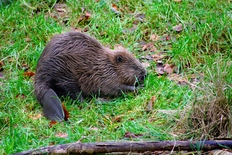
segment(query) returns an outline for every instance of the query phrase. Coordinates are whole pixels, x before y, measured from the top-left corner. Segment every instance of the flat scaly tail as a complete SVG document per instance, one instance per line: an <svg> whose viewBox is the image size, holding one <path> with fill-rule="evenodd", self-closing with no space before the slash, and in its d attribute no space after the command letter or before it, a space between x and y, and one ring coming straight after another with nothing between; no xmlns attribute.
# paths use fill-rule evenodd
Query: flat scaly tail
<svg viewBox="0 0 232 155"><path fill-rule="evenodd" d="M64 111L60 100L56 93L52 90L54 89L48 89L44 95L41 101L41 103L43 107L43 112L46 118L47 118L52 121L59 122L63 121L65 117Z"/></svg>

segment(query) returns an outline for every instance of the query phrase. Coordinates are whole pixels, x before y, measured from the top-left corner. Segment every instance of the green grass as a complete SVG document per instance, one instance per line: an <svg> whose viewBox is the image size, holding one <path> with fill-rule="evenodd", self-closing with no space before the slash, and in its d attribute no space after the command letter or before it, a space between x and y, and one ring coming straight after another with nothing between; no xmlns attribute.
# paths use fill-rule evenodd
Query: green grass
<svg viewBox="0 0 232 155"><path fill-rule="evenodd" d="M184 132L180 133L173 129L179 116L177 111L181 111L194 100L194 92L189 85L179 85L175 82L169 80L167 76L158 77L155 71L155 62L150 63L148 70L149 74L145 82L145 87L139 91L138 95L126 94L106 104L96 104L94 98L88 102L80 103L66 99L64 103L71 114L70 122L62 122L49 129L49 121L43 117L34 120L33 117L42 113L42 109L36 100L33 91L33 78L23 76L24 69L35 72L37 62L46 44L53 35L70 30L72 28L87 30L89 34L97 38L102 44L113 48L117 43L127 48L139 58L147 55L149 51L142 51L141 41L152 42L149 35L154 34L160 36L169 35L171 40L162 40L153 42L158 51L165 52L168 57L162 61L175 65L176 72L190 81L192 74L210 84L216 75L227 74L219 78L228 86L225 93L231 106L231 80L232 74L231 67L232 19L231 4L224 0L207 0L197 1L187 0L179 3L168 0L153 1L149 0L144 1L140 0L136 1L132 0L113 1L101 0L97 2L93 0L76 0L59 1L67 4L66 13L63 17L54 18L55 12L53 8L57 1L27 0L19 0L7 5L0 6L0 62L4 63L2 72L4 76L0 81L0 153L8 154L48 145L75 142L84 137L83 142L122 140L129 140L124 136L127 131L136 134L142 134L142 136L130 140L164 140L181 139ZM146 105L154 95L156 97L152 112L146 112ZM113 2L122 10L120 15L116 15L111 8ZM92 15L90 19L78 22L81 15L85 15L86 10ZM228 64L223 69L217 70L213 67L218 62L224 62ZM180 33L173 31L172 27L181 23L184 28ZM69 134L67 138L60 138L55 135L60 132ZM138 14L143 14L142 23L138 18ZM232 133L228 133L227 137L231 137ZM118 117L119 121L114 120Z"/></svg>

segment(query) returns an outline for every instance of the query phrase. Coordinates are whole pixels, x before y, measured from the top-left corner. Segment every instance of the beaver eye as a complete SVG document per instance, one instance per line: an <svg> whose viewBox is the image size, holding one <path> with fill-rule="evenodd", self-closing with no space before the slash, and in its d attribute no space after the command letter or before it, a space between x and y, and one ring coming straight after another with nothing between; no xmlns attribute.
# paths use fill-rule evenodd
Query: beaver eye
<svg viewBox="0 0 232 155"><path fill-rule="evenodd" d="M131 67L135 70L138 70L139 68L135 65Z"/></svg>
<svg viewBox="0 0 232 155"><path fill-rule="evenodd" d="M116 58L116 60L118 63L122 63L123 61L123 57L120 55L119 54Z"/></svg>

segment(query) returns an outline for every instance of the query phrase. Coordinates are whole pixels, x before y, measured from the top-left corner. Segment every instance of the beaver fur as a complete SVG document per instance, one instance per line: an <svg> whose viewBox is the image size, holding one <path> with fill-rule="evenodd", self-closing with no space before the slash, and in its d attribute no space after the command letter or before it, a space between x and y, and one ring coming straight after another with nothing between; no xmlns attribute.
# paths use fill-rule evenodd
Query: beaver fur
<svg viewBox="0 0 232 155"><path fill-rule="evenodd" d="M61 121L64 117L59 97L64 96L68 96L74 99L82 100L86 97L93 95L96 95L100 97L111 96L117 96L127 91L134 91L136 82L142 83L146 74L146 70L134 56L123 48L115 50L111 50L102 46L97 40L84 33L76 32L69 32L54 36L45 48L37 64L35 78L34 87L35 94L37 99L43 107L45 115L48 119L52 120Z"/></svg>

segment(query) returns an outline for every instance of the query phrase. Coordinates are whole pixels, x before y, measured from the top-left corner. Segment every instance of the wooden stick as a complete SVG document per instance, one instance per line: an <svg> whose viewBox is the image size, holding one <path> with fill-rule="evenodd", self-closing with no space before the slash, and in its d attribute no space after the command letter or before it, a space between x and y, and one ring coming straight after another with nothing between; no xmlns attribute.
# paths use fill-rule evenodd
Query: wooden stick
<svg viewBox="0 0 232 155"><path fill-rule="evenodd" d="M70 154L87 154L106 153L129 152L136 152L159 151L173 151L171 150L180 151L207 151L217 149L227 148L228 149L232 149L232 140L211 140L209 141L167 141L145 142L130 142L126 141L118 142L106 142L84 143L79 142L75 143L63 144L58 145L45 147L33 150L30 150L14 154L15 155L27 155L31 154L35 155L50 154L56 155L63 154L61 155Z"/></svg>

